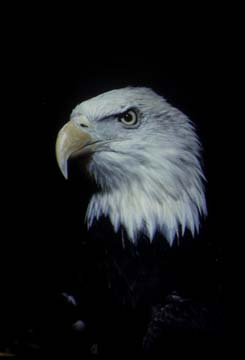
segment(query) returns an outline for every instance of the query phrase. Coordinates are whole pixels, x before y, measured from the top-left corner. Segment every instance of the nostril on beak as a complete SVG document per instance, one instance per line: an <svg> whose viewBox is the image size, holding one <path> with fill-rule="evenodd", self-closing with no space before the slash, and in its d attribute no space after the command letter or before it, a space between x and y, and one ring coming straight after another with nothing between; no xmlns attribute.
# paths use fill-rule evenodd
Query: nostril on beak
<svg viewBox="0 0 245 360"><path fill-rule="evenodd" d="M82 115L78 116L76 116L74 117L75 123L79 126L83 128L87 128L91 127L91 124L89 120L86 116Z"/></svg>

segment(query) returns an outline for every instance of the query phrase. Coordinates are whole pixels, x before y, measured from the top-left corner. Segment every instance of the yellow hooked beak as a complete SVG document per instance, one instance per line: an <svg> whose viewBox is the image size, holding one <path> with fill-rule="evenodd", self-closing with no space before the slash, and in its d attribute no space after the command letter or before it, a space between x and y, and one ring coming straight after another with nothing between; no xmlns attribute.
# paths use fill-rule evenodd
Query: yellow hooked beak
<svg viewBox="0 0 245 360"><path fill-rule="evenodd" d="M62 129L58 133L56 144L56 158L60 169L62 173L67 180L68 176L68 167L67 165L69 157L73 154L84 148L88 144L92 142L92 138L87 132L83 131L79 124L85 127L89 127L89 120L85 117L81 117L78 124L72 121L70 121L64 125Z"/></svg>

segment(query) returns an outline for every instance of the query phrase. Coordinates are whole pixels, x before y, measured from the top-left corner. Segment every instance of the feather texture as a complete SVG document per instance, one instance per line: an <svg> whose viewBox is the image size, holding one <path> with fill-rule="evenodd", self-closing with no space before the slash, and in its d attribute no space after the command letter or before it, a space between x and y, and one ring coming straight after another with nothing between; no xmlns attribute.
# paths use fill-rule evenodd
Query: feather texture
<svg viewBox="0 0 245 360"><path fill-rule="evenodd" d="M148 88L134 88L130 87L111 91L86 101L77 106L72 113L72 119L85 114L93 126L89 131L95 140L100 140L102 144L92 156L87 168L89 175L95 180L100 190L93 195L88 206L86 217L88 228L102 216L109 217L116 233L121 226L125 229L130 240L136 244L138 236L144 234L152 240L157 230L163 234L171 246L181 229L181 236L188 228L193 236L199 231L200 215L207 215L207 210L204 189L204 176L200 161L201 146L193 124L182 112L168 104L166 100ZM118 114L132 108L137 111L139 122L138 126L133 128L125 128L118 120Z"/></svg>

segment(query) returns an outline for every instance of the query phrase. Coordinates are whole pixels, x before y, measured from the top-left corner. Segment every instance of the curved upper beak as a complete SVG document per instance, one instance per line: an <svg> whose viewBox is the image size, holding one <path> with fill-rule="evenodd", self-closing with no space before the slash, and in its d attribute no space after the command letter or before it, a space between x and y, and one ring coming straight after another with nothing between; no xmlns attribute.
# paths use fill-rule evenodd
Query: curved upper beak
<svg viewBox="0 0 245 360"><path fill-rule="evenodd" d="M83 131L77 124L72 121L67 122L59 132L57 137L56 144L56 158L60 169L62 173L67 180L68 176L68 167L67 163L70 156L78 151L83 149L86 145L92 142L92 138L87 132ZM87 121L86 117L81 124L88 128L88 119Z"/></svg>

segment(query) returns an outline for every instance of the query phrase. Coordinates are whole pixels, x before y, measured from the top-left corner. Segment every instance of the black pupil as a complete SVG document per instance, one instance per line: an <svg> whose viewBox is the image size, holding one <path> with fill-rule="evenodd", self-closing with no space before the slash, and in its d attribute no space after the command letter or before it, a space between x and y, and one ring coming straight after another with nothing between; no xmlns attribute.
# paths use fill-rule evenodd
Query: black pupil
<svg viewBox="0 0 245 360"><path fill-rule="evenodd" d="M127 112L124 116L124 119L126 122L130 122L134 119L133 118L132 114L128 112L128 114Z"/></svg>

